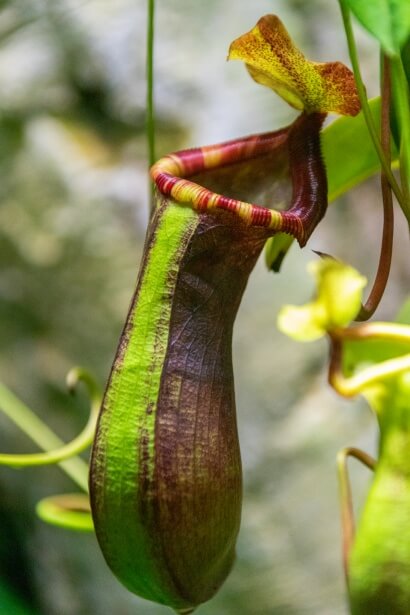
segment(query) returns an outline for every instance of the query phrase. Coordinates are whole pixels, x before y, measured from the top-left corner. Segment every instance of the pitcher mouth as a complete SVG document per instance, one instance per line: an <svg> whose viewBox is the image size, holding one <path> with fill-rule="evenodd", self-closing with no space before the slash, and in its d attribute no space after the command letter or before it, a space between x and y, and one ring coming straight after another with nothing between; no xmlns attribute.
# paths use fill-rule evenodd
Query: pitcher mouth
<svg viewBox="0 0 410 615"><path fill-rule="evenodd" d="M260 226L277 229L277 225L280 220L276 211L264 206L248 202L220 194L187 179L197 174L232 165L239 162L245 162L270 153L281 148L286 144L288 128L279 131L254 135L214 145L184 150L166 156L158 161L151 169L151 176L160 192L166 196L170 196L178 202L188 204L198 211L221 209L227 210L237 215L250 225Z"/></svg>
<svg viewBox="0 0 410 615"><path fill-rule="evenodd" d="M171 198L178 203L188 205L199 212L223 210L230 212L250 226L264 227L273 233L284 232L296 237L301 246L305 245L312 232L325 213L327 206L327 186L326 175L321 155L319 134L325 115L317 113L307 115L303 113L290 125L277 131L259 134L204 147L184 150L165 156L152 166L150 173L160 193ZM262 158L268 154L284 158L288 169L288 182L292 190L289 208L283 211L230 197L212 190L189 179L196 175L206 174L216 170ZM272 173L271 169L266 168L266 176Z"/></svg>

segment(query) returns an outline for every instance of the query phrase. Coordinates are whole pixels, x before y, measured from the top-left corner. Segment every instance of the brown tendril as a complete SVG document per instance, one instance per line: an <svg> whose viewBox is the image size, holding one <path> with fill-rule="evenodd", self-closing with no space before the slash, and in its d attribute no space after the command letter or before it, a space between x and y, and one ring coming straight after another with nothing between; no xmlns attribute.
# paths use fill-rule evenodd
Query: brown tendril
<svg viewBox="0 0 410 615"><path fill-rule="evenodd" d="M375 312L383 296L389 276L392 257L394 222L393 206L391 186L386 175L382 169L381 174L381 184L383 207L383 226L381 247L377 271L375 279L367 300L362 306L356 319L358 321L364 321L369 319ZM390 63L389 59L383 55L383 71L381 105L381 145L387 161L390 165L391 156L390 149L390 120L391 86Z"/></svg>

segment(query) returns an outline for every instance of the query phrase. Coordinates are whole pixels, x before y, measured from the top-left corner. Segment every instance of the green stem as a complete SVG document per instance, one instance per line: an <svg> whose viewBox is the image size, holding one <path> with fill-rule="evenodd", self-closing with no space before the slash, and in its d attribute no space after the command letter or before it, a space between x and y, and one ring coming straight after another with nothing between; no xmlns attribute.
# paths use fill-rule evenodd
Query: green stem
<svg viewBox="0 0 410 615"><path fill-rule="evenodd" d="M410 203L410 119L409 94L407 81L401 57L399 56L391 59L392 70L394 99L400 130L400 170L402 185L402 189L407 202Z"/></svg>
<svg viewBox="0 0 410 615"><path fill-rule="evenodd" d="M407 219L410 225L410 205L405 201L403 196L384 154L372 116L368 102L365 87L362 79L356 46L351 22L349 9L345 4L344 0L339 0L347 41L351 61L356 82L357 89L363 112L370 136L372 140L383 170L388 180L397 199L400 204Z"/></svg>
<svg viewBox="0 0 410 615"><path fill-rule="evenodd" d="M146 100L146 129L148 152L148 160L150 168L154 163L156 158L155 153L155 119L154 96L154 34L155 0L148 0L148 12L147 35L146 64L146 85L147 89ZM151 213L154 206L153 191L153 187L151 183Z"/></svg>
<svg viewBox="0 0 410 615"><path fill-rule="evenodd" d="M29 408L10 391L4 384L0 383L0 410L11 420L34 442L41 448L46 451L60 448L65 446L65 443ZM59 465L68 476L82 489L88 493L88 464L79 457L74 457L60 462Z"/></svg>
<svg viewBox="0 0 410 615"><path fill-rule="evenodd" d="M58 448L44 453L24 454L0 454L0 465L6 465L17 468L21 467L47 465L57 463L74 456L81 452L91 444L94 437L97 419L101 402L101 396L97 386L89 374L79 369L75 369L70 372L67 378L69 388L73 390L80 379L86 384L91 400L91 409L89 418L86 425L79 435L70 442Z"/></svg>

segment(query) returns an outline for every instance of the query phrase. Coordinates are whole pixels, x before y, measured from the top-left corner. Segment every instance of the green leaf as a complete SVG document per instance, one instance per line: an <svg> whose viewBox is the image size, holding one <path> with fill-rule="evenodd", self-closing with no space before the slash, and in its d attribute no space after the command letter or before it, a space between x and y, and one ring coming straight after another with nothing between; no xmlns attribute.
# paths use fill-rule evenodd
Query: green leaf
<svg viewBox="0 0 410 615"><path fill-rule="evenodd" d="M11 590L4 580L0 580L0 613L7 615L35 615L36 612L29 606L22 601L18 595Z"/></svg>
<svg viewBox="0 0 410 615"><path fill-rule="evenodd" d="M402 182L403 194L406 195L410 192L410 125L409 90L407 78L404 67L400 57L391 61L393 104L396 116L400 139L400 173ZM409 220L409 205L403 208L403 210Z"/></svg>
<svg viewBox="0 0 410 615"><path fill-rule="evenodd" d="M398 315L397 313L396 322L402 324L410 325L410 297L408 297L400 309Z"/></svg>
<svg viewBox="0 0 410 615"><path fill-rule="evenodd" d="M370 137L362 111L355 117L342 117L331 123L322 133L322 150L328 177L328 198L331 202L380 170L380 162ZM376 126L380 125L380 98L373 98L369 103L372 115ZM392 160L397 159L397 151L392 150Z"/></svg>
<svg viewBox="0 0 410 615"><path fill-rule="evenodd" d="M284 233L278 233L268 240L265 249L265 260L267 268L275 272L275 273L279 272L284 258L294 241L293 237Z"/></svg>
<svg viewBox="0 0 410 615"><path fill-rule="evenodd" d="M344 0L363 27L376 38L387 55L391 56L398 55L402 46L410 35L410 4L409 0Z"/></svg>
<svg viewBox="0 0 410 615"><path fill-rule="evenodd" d="M402 61L407 80L410 89L410 35L409 37L402 49L401 54Z"/></svg>

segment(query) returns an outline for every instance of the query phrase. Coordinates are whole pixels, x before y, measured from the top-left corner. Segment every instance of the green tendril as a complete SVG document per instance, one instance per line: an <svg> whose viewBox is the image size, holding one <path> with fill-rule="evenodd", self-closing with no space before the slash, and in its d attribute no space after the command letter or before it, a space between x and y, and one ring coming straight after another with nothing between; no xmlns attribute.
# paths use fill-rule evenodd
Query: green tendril
<svg viewBox="0 0 410 615"><path fill-rule="evenodd" d="M30 454L0 454L0 464L17 468L58 463L65 473L82 489L88 493L88 465L80 458L75 456L91 444L94 435L97 418L101 400L101 395L99 389L91 375L84 370L76 367L68 373L67 383L70 390L74 390L80 380L84 383L91 401L90 408L90 416L85 427L79 435L70 442L66 444L34 413L4 385L0 382L0 410L5 414L34 442L46 452Z"/></svg>
<svg viewBox="0 0 410 615"><path fill-rule="evenodd" d="M94 527L91 515L90 506L88 496L81 494L63 494L65 495L54 496L42 499L36 506L37 515L44 521L50 524L66 529L83 532L93 531Z"/></svg>

